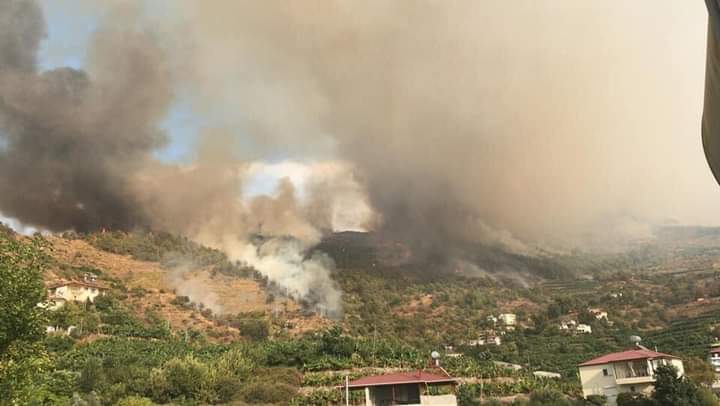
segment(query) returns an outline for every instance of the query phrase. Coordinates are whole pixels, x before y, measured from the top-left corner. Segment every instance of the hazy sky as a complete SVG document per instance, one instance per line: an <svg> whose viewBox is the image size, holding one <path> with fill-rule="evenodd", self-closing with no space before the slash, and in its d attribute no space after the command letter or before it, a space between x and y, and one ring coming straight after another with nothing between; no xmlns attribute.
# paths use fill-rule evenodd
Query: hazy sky
<svg viewBox="0 0 720 406"><path fill-rule="evenodd" d="M700 137L707 15L703 1L651 0L455 1L343 2L299 2L295 8L276 2L233 1L199 2L188 1L136 2L175 58L191 55L192 63L174 61L182 70L174 102L163 124L172 142L156 155L167 162L192 162L197 136L210 128L231 132L244 160L263 161L343 159L356 163L367 178L372 202L388 215L396 206L426 218L437 206L409 209L386 192L415 181L401 173L395 185L379 180L379 171L399 170L386 162L401 161L415 174L427 170L429 189L447 188L445 201L457 201L460 213L477 201L483 224L529 239L604 223L632 229L638 223L676 222L709 225L720 224L720 193L703 158ZM49 34L41 49L40 67L85 67L87 47L92 34L105 19L107 8L85 0L42 0ZM417 136L419 148L405 156L408 146L416 147L414 134L440 122L433 130L450 133L467 120L472 121L455 136ZM266 192L281 174L276 169L255 184L255 189ZM431 200L421 189L410 186L406 196ZM380 125L352 122L363 114ZM445 160L434 159L433 154L448 154ZM431 124L423 120L437 114ZM370 107L358 106L365 99Z"/></svg>

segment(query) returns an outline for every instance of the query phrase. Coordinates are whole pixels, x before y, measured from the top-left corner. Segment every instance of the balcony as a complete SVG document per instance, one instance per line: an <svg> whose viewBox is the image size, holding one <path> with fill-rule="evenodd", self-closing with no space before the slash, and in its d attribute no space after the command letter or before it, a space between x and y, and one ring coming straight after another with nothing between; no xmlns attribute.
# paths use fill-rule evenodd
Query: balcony
<svg viewBox="0 0 720 406"><path fill-rule="evenodd" d="M619 385L629 385L636 384L653 383L656 379L652 376L646 375L648 376L639 376L623 378L617 378L615 382Z"/></svg>
<svg viewBox="0 0 720 406"><path fill-rule="evenodd" d="M650 366L647 360L638 360L634 361L624 362L614 364L616 383L620 385L638 384L645 383L651 383L655 380L651 372Z"/></svg>

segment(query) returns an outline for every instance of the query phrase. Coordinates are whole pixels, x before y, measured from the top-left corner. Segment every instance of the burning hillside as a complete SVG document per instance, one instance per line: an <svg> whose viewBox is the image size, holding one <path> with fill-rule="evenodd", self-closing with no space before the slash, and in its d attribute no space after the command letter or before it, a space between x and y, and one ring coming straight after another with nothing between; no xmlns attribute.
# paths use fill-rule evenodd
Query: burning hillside
<svg viewBox="0 0 720 406"><path fill-rule="evenodd" d="M96 16L82 63L73 67L50 67L40 62L48 24L38 0L0 1L0 212L24 225L50 231L165 230L224 251L232 260L248 263L297 298L311 301L327 314L341 314L338 285L330 278L334 263L315 246L332 232L351 230L373 231L392 242L397 252L381 255L398 265L409 258L444 272L530 274L549 267L544 258L548 248L622 247L626 242L651 235L652 225L669 218L704 222L715 209L716 196L697 198L694 167L652 171L658 161L676 162L675 125L663 125L650 132L636 118L673 110L694 117L685 104L648 106L648 102L675 97L647 97L678 81L644 73L633 76L622 112L611 109L617 98L599 85L622 75L598 69L594 49L607 50L606 59L631 64L631 72L656 72L632 64L654 60L658 53L635 27L624 27L607 4L590 5L594 21L581 27L568 22L585 20L586 11L573 6L560 10L543 1L523 5L514 13L502 2L465 3L466 8L441 4L368 2L327 4L312 1L302 8L280 1L251 2L217 1L210 5L183 1L159 14L142 2L77 3L75 7ZM158 159L158 151L173 145L181 126L168 124L179 104L186 106L196 129L186 159ZM252 177L271 165L285 165L286 171L254 192ZM641 44L641 54L616 45L628 41ZM299 181L298 167L313 168ZM560 24L545 24L556 17L561 12ZM577 104L575 94L588 95Z"/></svg>

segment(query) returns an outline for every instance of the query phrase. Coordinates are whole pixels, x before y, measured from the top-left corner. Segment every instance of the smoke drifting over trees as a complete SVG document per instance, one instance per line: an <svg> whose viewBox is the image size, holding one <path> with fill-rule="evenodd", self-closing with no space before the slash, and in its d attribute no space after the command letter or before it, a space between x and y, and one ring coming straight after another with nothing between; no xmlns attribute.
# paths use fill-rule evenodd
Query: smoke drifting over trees
<svg viewBox="0 0 720 406"><path fill-rule="evenodd" d="M41 11L34 1L4 0L0 2L0 132L7 145L0 150L0 213L52 230L153 227L179 232L245 258L247 236L259 231L274 236L293 235L309 248L332 226L340 203L367 199L375 214L367 218L366 227L409 243L418 253L460 260L474 244L497 244L527 254L537 245L600 246L649 235L649 226L671 220L689 223L716 223L719 196L703 161L696 121L701 111L704 7L662 2L489 1L212 1L180 1L161 13L146 10L142 2L75 3L77 7L103 8L105 22L94 35L85 72L66 68L41 73L36 66L37 47L45 32ZM291 159L339 162L340 173L313 182L301 199L290 183L281 184L275 197L242 198L242 185L248 165L279 156ZM159 127L178 91L187 97L198 116L217 118L212 137L201 133L196 162L183 166L157 162L151 154L168 140ZM291 254L293 264L303 259Z"/></svg>

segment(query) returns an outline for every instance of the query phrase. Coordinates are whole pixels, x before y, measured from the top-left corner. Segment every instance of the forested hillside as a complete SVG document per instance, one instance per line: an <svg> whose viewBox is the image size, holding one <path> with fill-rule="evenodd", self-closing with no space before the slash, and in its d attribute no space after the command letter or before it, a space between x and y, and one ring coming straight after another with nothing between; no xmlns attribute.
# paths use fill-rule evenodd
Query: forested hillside
<svg viewBox="0 0 720 406"><path fill-rule="evenodd" d="M0 234L3 309L12 309L1 314L0 397L21 404L269 404L317 405L341 403L343 392L335 388L345 379L398 370L423 368L433 350L441 351L443 368L462 381L457 393L462 404L477 404L479 397L521 401L537 393L550 398L577 399L580 393L576 364L606 352L627 349L630 335L643 336L645 344L689 359L702 358L719 332L720 282L714 267L717 256L711 244L699 243L696 233L685 245L673 239L676 250L659 264L655 257L638 254L659 247L640 247L634 252L593 256L576 253L562 257L528 258L517 256L507 266L523 263L522 272L490 272L481 276L429 271L429 265L412 263L403 247L371 243L362 235L339 235L321 245L337 263L333 276L343 293L343 316L335 321L314 313L304 301L291 298L258 271L241 263L232 263L220 252L165 233L108 233L25 237L3 228ZM46 286L53 281L76 279L91 273L110 288L93 302L71 303L52 311L36 306L46 300ZM592 334L567 333L558 327L567 318L592 326ZM539 265L561 269L562 277L522 276ZM517 315L517 327L510 331L492 319L503 312ZM501 345L478 345L471 342L489 334L501 336ZM534 371L558 372L561 379L536 378ZM689 363L691 372L703 373L704 362ZM602 309L609 317L598 320L590 309ZM506 369L499 361L519 365L519 370ZM187 290L187 282L202 289ZM49 325L58 331L46 334Z"/></svg>

